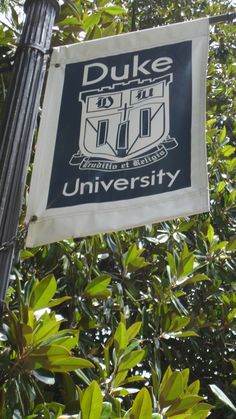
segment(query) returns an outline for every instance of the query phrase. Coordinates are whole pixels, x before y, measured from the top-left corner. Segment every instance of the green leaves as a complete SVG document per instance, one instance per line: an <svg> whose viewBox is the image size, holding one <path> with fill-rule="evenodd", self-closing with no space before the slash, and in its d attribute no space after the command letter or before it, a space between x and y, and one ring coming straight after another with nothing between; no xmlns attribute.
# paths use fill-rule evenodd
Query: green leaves
<svg viewBox="0 0 236 419"><path fill-rule="evenodd" d="M184 369L186 370L173 372L169 366L162 380L159 393L159 401L161 408L161 412L166 414L167 418L196 418L194 419L202 418L206 418L212 407L211 405L206 405L202 402L204 398L198 395L199 389L199 382L196 381L188 386L189 369Z"/></svg>
<svg viewBox="0 0 236 419"><path fill-rule="evenodd" d="M144 389L140 390L135 399L130 413L130 419L151 419L152 417L152 403L151 398L147 389L143 388Z"/></svg>
<svg viewBox="0 0 236 419"><path fill-rule="evenodd" d="M124 352L124 351L126 348L128 343L128 339L125 324L122 322L120 322L116 330L114 337L114 343L117 354Z"/></svg>
<svg viewBox="0 0 236 419"><path fill-rule="evenodd" d="M133 272L144 267L149 265L141 255L143 253L144 249L138 249L136 245L137 244L133 244L128 250L126 254L123 257L123 264L125 271L129 272Z"/></svg>
<svg viewBox="0 0 236 419"><path fill-rule="evenodd" d="M136 322L134 323L130 326L126 332L126 334L128 342L129 342L136 337L139 332L142 325L142 322Z"/></svg>
<svg viewBox="0 0 236 419"><path fill-rule="evenodd" d="M101 13L99 12L100 13L95 13L89 16L84 20L83 25L85 31L89 29L90 28L92 28L99 23L101 17Z"/></svg>
<svg viewBox="0 0 236 419"><path fill-rule="evenodd" d="M127 329L126 327L124 318L122 316L122 321L119 323L112 340L111 337L106 344L104 350L104 354L107 374L110 374L110 356L109 352L113 342L114 344L113 357L114 365L114 369L110 377L110 383L111 393L117 396L124 396L130 393L134 393L138 391L138 389L132 388L123 388L124 385L144 380L141 375L137 375L127 378L128 373L142 361L146 352L141 349L135 349L140 346L139 344L139 340L134 340L141 328L141 322L136 322Z"/></svg>
<svg viewBox="0 0 236 419"><path fill-rule="evenodd" d="M170 402L173 401L179 397L183 392L184 386L182 374L178 372L172 372L168 378L164 377L160 387L160 392L159 397L160 405L163 407L170 405Z"/></svg>
<svg viewBox="0 0 236 419"><path fill-rule="evenodd" d="M29 300L29 306L36 310L46 307L51 299L52 299L56 291L57 287L56 281L54 275L48 275L39 282L37 280L32 290Z"/></svg>
<svg viewBox="0 0 236 419"><path fill-rule="evenodd" d="M99 386L96 381L93 381L90 385L85 391L82 398L81 405L82 419L95 419L100 418L100 417L102 410L102 401L103 399L101 391Z"/></svg>
<svg viewBox="0 0 236 419"><path fill-rule="evenodd" d="M109 275L104 274L97 277L89 283L86 287L84 291L84 296L88 298L95 298L104 299L110 296L111 296L111 291L106 288L110 284L111 278Z"/></svg>
<svg viewBox="0 0 236 419"><path fill-rule="evenodd" d="M67 356L62 358L58 358L52 362L51 363L49 358L49 364L50 362L48 369L55 372L66 372L84 368L94 368L94 365L89 361L82 358L77 357L73 357L68 354Z"/></svg>
<svg viewBox="0 0 236 419"><path fill-rule="evenodd" d="M180 259L179 264L177 268L177 278L179 279L185 277L193 272L194 268L194 264L195 258L192 252L189 252L188 248L186 243L184 243L184 247L182 252L180 255Z"/></svg>
<svg viewBox="0 0 236 419"><path fill-rule="evenodd" d="M211 385L209 385L209 386L211 390L216 396L219 400L235 412L236 412L236 407L226 395L217 385L213 384Z"/></svg>
<svg viewBox="0 0 236 419"><path fill-rule="evenodd" d="M103 11L104 12L112 16L121 15L126 14L127 13L125 9L119 6L109 6L107 7L106 7L102 9Z"/></svg>
<svg viewBox="0 0 236 419"><path fill-rule="evenodd" d="M53 344L48 345L43 345L38 348L33 348L26 353L22 361L22 367L25 369L35 370L43 368L53 372L62 372L73 371L80 368L93 368L94 366L92 363L84 359L71 356L70 351L64 347L59 345Z"/></svg>
<svg viewBox="0 0 236 419"><path fill-rule="evenodd" d="M71 299L72 298L68 296L64 296L57 299L52 300L55 294L57 289L57 284L55 278L53 274L45 276L40 282L36 279L31 290L28 303L30 308L34 311L44 308L49 307L53 307Z"/></svg>
<svg viewBox="0 0 236 419"><path fill-rule="evenodd" d="M190 323L190 319L191 320L189 316L179 316L172 312L166 312L168 313L162 315L161 324L162 329L163 331L161 335L161 337L166 339L173 338L181 338L197 336L199 335L195 332L191 330L185 330L186 326Z"/></svg>
<svg viewBox="0 0 236 419"><path fill-rule="evenodd" d="M131 369L139 363L143 359L145 352L144 350L135 350L137 351L133 351L128 354L123 356L121 360L119 365L118 372L120 372Z"/></svg>

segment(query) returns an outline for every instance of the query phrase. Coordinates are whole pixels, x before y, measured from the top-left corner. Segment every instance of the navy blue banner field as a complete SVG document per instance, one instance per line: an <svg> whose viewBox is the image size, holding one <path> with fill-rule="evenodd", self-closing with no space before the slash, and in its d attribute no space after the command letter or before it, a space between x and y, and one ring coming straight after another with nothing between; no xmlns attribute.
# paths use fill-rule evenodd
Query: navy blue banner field
<svg viewBox="0 0 236 419"><path fill-rule="evenodd" d="M64 239L123 229L207 211L209 207L205 139L205 85L208 50L209 19L201 19L196 21L183 23L54 48L51 60L43 107L26 219L29 224L27 246L33 246Z"/></svg>
<svg viewBox="0 0 236 419"><path fill-rule="evenodd" d="M192 41L180 43L117 55L66 65L63 90L47 207L51 208L78 205L95 202L117 201L158 194L191 186L190 168L191 164L191 123L192 101Z"/></svg>

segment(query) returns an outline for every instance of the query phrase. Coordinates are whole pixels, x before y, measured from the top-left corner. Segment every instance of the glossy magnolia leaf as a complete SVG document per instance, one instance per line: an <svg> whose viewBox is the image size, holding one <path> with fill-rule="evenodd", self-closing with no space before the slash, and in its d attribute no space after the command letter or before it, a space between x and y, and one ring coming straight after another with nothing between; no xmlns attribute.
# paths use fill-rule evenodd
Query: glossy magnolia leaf
<svg viewBox="0 0 236 419"><path fill-rule="evenodd" d="M112 36L117 34L117 24L114 22L113 22L109 25L105 27L107 28L102 29L101 34L102 32L102 37Z"/></svg>
<svg viewBox="0 0 236 419"><path fill-rule="evenodd" d="M204 419L208 417L209 413L214 406L210 404L202 402L194 406L191 410L192 414L191 418L196 419Z"/></svg>
<svg viewBox="0 0 236 419"><path fill-rule="evenodd" d="M134 340L133 342L128 345L123 354L124 355L126 355L133 351L134 349L140 346L140 342L138 340Z"/></svg>
<svg viewBox="0 0 236 419"><path fill-rule="evenodd" d="M83 27L86 32L88 28L92 28L99 23L101 17L101 13L99 12L100 13L95 13L87 17L83 22Z"/></svg>
<svg viewBox="0 0 236 419"><path fill-rule="evenodd" d="M212 243L214 235L215 234L213 226L210 224L209 224L207 232L207 238L210 244L211 243Z"/></svg>
<svg viewBox="0 0 236 419"><path fill-rule="evenodd" d="M58 358L56 362L50 364L50 370L56 372L64 372L73 371L82 368L94 368L94 366L91 362L81 358L73 357L70 357L66 358Z"/></svg>
<svg viewBox="0 0 236 419"><path fill-rule="evenodd" d="M57 334L59 330L61 322L56 320L56 316L54 312L49 314L46 312L43 316L42 315L36 324L33 333L33 342L34 344L38 344L42 342L46 339Z"/></svg>
<svg viewBox="0 0 236 419"><path fill-rule="evenodd" d="M61 304L66 301L68 301L72 299L72 297L68 296L63 296L65 297L61 297L53 300L48 303L47 307L49 307L49 308L57 306Z"/></svg>
<svg viewBox="0 0 236 419"><path fill-rule="evenodd" d="M226 405L231 408L234 412L236 412L236 408L229 398L226 395L217 385L213 384L209 386L214 394L216 395L216 397Z"/></svg>
<svg viewBox="0 0 236 419"><path fill-rule="evenodd" d="M50 385L54 385L55 383L55 378L53 374L49 371L41 369L37 369L32 371L32 375L38 380L44 383L45 384Z"/></svg>
<svg viewBox="0 0 236 419"><path fill-rule="evenodd" d="M50 362L54 362L59 358L70 356L70 352L65 347L58 345L53 344L51 345L45 345L38 348L33 349L30 353L29 358L37 358L41 359L42 358L46 358L50 360Z"/></svg>
<svg viewBox="0 0 236 419"><path fill-rule="evenodd" d="M97 277L89 283L86 287L84 291L84 295L87 297L94 298L106 298L111 295L111 291L106 288L110 284L111 278L110 276L104 274Z"/></svg>
<svg viewBox="0 0 236 419"><path fill-rule="evenodd" d="M23 323L19 323L19 328L21 328L21 333L24 343L25 346L30 346L32 344L33 338L33 332L32 328L28 325Z"/></svg>
<svg viewBox="0 0 236 419"><path fill-rule="evenodd" d="M118 397L124 397L128 395L136 394L139 390L139 388L133 388L127 387L129 388L118 388L113 391L113 396Z"/></svg>
<svg viewBox="0 0 236 419"><path fill-rule="evenodd" d="M105 342L104 349L104 362L106 367L106 371L108 376L110 375L110 353L109 351L111 346L113 342L113 336L111 339L110 337L106 343Z"/></svg>
<svg viewBox="0 0 236 419"><path fill-rule="evenodd" d="M103 402L102 404L102 408L101 415L99 419L110 419L112 412L112 404L109 402Z"/></svg>
<svg viewBox="0 0 236 419"><path fill-rule="evenodd" d="M196 332L192 331L185 331L181 332L176 332L175 335L176 338L180 338L193 337L199 337L199 336Z"/></svg>
<svg viewBox="0 0 236 419"><path fill-rule="evenodd" d="M25 249L23 251L22 249L20 253L20 257L22 260L26 260L32 258L34 255L35 254L30 251Z"/></svg>
<svg viewBox="0 0 236 419"><path fill-rule="evenodd" d="M88 388L84 392L81 404L82 419L99 419L102 411L102 401L103 399L101 390L97 382L93 381Z"/></svg>
<svg viewBox="0 0 236 419"><path fill-rule="evenodd" d="M228 157L234 154L235 152L235 147L234 147L230 145L226 145L224 148L223 146L222 153L225 157Z"/></svg>
<svg viewBox="0 0 236 419"><path fill-rule="evenodd" d="M166 407L166 406L170 405L170 402L175 400L182 394L184 389L183 382L183 378L181 372L176 372L172 373L163 386L161 384L159 399L161 407Z"/></svg>
<svg viewBox="0 0 236 419"><path fill-rule="evenodd" d="M119 6L109 6L105 8L104 7L102 11L107 13L113 16L122 14L126 14L127 13L126 10Z"/></svg>
<svg viewBox="0 0 236 419"><path fill-rule="evenodd" d="M227 316L227 319L230 321L234 320L236 317L236 308L232 309L234 310L231 310Z"/></svg>
<svg viewBox="0 0 236 419"><path fill-rule="evenodd" d="M189 378L190 371L189 368L187 368L185 369L180 371L183 379L183 386L185 392L186 390Z"/></svg>
<svg viewBox="0 0 236 419"><path fill-rule="evenodd" d="M149 265L149 263L144 261L146 260L143 257L139 256L143 253L144 249L138 249L136 245L137 244L133 244L128 250L126 254L124 255L123 260L123 264L125 268L126 269L130 272L132 272Z"/></svg>
<svg viewBox="0 0 236 419"><path fill-rule="evenodd" d="M145 387L141 390L140 390L135 399L130 413L130 419L151 419L152 417L152 401L149 393L147 389Z"/></svg>
<svg viewBox="0 0 236 419"><path fill-rule="evenodd" d="M81 21L78 18L74 17L69 17L71 18L66 18L62 20L57 22L57 25L62 28L65 26L73 26L77 25L78 28L78 25L81 25Z"/></svg>
<svg viewBox="0 0 236 419"><path fill-rule="evenodd" d="M59 337L53 339L52 337L51 342L51 343L56 344L62 346L67 349L70 350L74 348L78 343L78 336L74 336L60 337L60 334Z"/></svg>
<svg viewBox="0 0 236 419"><path fill-rule="evenodd" d="M195 258L193 254L189 253L186 257L182 258L181 259L180 263L177 269L177 275L178 279L185 277L193 272L194 268L194 264Z"/></svg>
<svg viewBox="0 0 236 419"><path fill-rule="evenodd" d="M80 13L78 9L72 0L64 0L67 5L69 6L76 16L80 17Z"/></svg>
<svg viewBox="0 0 236 419"><path fill-rule="evenodd" d="M132 351L132 352L122 357L122 359L119 366L118 371L119 372L130 369L137 365L143 359L145 352L144 350L135 350L137 351Z"/></svg>
<svg viewBox="0 0 236 419"><path fill-rule="evenodd" d="M128 370L124 370L122 371L117 373L115 376L114 380L112 382L112 386L115 390L118 387L120 387L122 382L124 382L128 373Z"/></svg>
<svg viewBox="0 0 236 419"><path fill-rule="evenodd" d="M136 322L130 326L127 330L127 336L128 342L129 342L136 337L136 336L139 332L142 324L142 322Z"/></svg>
<svg viewBox="0 0 236 419"><path fill-rule="evenodd" d="M226 128L224 125L218 136L218 141L221 143L225 140L226 136Z"/></svg>
<svg viewBox="0 0 236 419"><path fill-rule="evenodd" d="M76 346L78 342L79 335L79 331L71 329L64 329L59 331L55 334L46 339L43 340L44 345L49 344L56 344L64 347L70 350Z"/></svg>
<svg viewBox="0 0 236 419"><path fill-rule="evenodd" d="M186 411L193 408L195 405L203 400L203 397L201 397L197 395L182 395L179 399L175 401L172 405L167 411L167 415L170 416L182 414L187 413Z"/></svg>
<svg viewBox="0 0 236 419"><path fill-rule="evenodd" d="M97 4L99 8L102 7L103 7L107 4L110 3L110 0L97 0Z"/></svg>
<svg viewBox="0 0 236 419"><path fill-rule="evenodd" d="M163 326L164 331L169 332L177 332L183 329L188 325L190 321L190 317L186 316L177 316L176 314L172 313L171 314L166 316L165 319Z"/></svg>
<svg viewBox="0 0 236 419"><path fill-rule="evenodd" d="M160 387L160 391L162 391L162 389L166 383L169 378L173 373L170 367L170 365L166 370L162 379L161 385Z"/></svg>
<svg viewBox="0 0 236 419"><path fill-rule="evenodd" d="M178 279L175 284L181 286L183 286L197 282L206 281L210 279L205 275L203 274L196 274L189 278L186 278Z"/></svg>
<svg viewBox="0 0 236 419"><path fill-rule="evenodd" d="M75 373L85 384L89 386L91 383L91 381L81 369L77 369L76 371L75 369Z"/></svg>
<svg viewBox="0 0 236 419"><path fill-rule="evenodd" d="M139 381L145 381L145 378L140 375L134 375L136 376L126 378L124 382L122 383L121 381L121 385L123 384L127 384Z"/></svg>
<svg viewBox="0 0 236 419"><path fill-rule="evenodd" d="M49 302L50 302L54 295L56 291L57 287L56 279L55 279L54 275L49 275L45 277L33 288L33 289L29 299L29 307L32 307L34 311L38 310L42 308L47 307Z"/></svg>
<svg viewBox="0 0 236 419"><path fill-rule="evenodd" d="M200 380L195 380L194 382L189 385L187 389L188 393L192 394L193 395L197 395L199 393L200 387Z"/></svg>
<svg viewBox="0 0 236 419"><path fill-rule="evenodd" d="M126 349L128 342L126 330L126 328L123 322L120 322L116 330L114 337L114 343L115 349L117 353Z"/></svg>

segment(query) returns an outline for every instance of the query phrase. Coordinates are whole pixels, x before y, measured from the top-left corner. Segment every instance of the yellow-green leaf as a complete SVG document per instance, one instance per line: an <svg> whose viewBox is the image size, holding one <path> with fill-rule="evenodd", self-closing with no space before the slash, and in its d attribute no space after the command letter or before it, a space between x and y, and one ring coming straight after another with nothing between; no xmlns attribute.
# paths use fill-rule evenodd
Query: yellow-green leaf
<svg viewBox="0 0 236 419"><path fill-rule="evenodd" d="M133 419L151 419L152 417L152 403L150 395L147 389L145 387L141 390L140 390L135 399L130 413L130 418Z"/></svg>
<svg viewBox="0 0 236 419"><path fill-rule="evenodd" d="M38 321L35 326L33 333L33 340L34 344L42 342L43 340L55 335L58 333L60 327L61 321L57 321L54 313L49 314L46 312Z"/></svg>
<svg viewBox="0 0 236 419"><path fill-rule="evenodd" d="M83 25L84 29L86 32L88 28L92 28L99 23L101 17L101 13L99 11L98 13L94 13L86 18L85 20L84 18Z"/></svg>
<svg viewBox="0 0 236 419"><path fill-rule="evenodd" d="M135 350L137 351L132 351L132 352L124 356L123 357L120 363L118 370L119 372L130 369L137 365L143 359L145 352L144 350Z"/></svg>
<svg viewBox="0 0 236 419"><path fill-rule="evenodd" d="M84 295L87 297L94 298L106 298L111 295L111 291L108 290L107 287L110 284L111 278L110 276L104 274L97 277L89 283L86 287L84 291Z"/></svg>
<svg viewBox="0 0 236 419"><path fill-rule="evenodd" d="M128 328L127 333L127 337L129 343L133 338L135 338L137 334L138 334L142 324L142 322L136 322Z"/></svg>
<svg viewBox="0 0 236 419"><path fill-rule="evenodd" d="M128 342L126 328L123 322L120 322L116 330L114 337L114 342L115 348L117 353L126 349Z"/></svg>
<svg viewBox="0 0 236 419"><path fill-rule="evenodd" d="M57 362L51 363L50 368L48 368L52 371L57 372L63 372L72 371L83 368L94 368L94 366L91 362L86 360L82 358L72 357L71 356L67 358L59 358L58 357Z"/></svg>
<svg viewBox="0 0 236 419"><path fill-rule="evenodd" d="M176 371L172 373L163 386L161 386L160 391L159 399L161 407L165 407L171 404L170 403L170 402L176 400L182 393L184 389L184 385L183 378L181 372Z"/></svg>
<svg viewBox="0 0 236 419"><path fill-rule="evenodd" d="M200 389L200 382L199 380L195 380L194 382L189 385L187 389L188 393L192 394L193 395L197 395Z"/></svg>
<svg viewBox="0 0 236 419"><path fill-rule="evenodd" d="M56 291L57 287L56 279L55 279L54 275L49 275L45 277L34 287L29 299L29 306L33 308L35 311L46 307L53 297Z"/></svg>
<svg viewBox="0 0 236 419"><path fill-rule="evenodd" d="M99 419L102 411L102 401L103 399L101 390L97 382L93 381L90 385L85 391L82 400L81 405L82 419Z"/></svg>
<svg viewBox="0 0 236 419"><path fill-rule="evenodd" d="M105 8L103 8L103 12L105 12L113 16L122 14L126 14L126 10L119 6L109 6Z"/></svg>
<svg viewBox="0 0 236 419"><path fill-rule="evenodd" d="M181 398L175 401L172 405L167 411L167 414L168 416L180 414L187 413L186 411L193 408L193 407L201 401L203 400L203 397L201 397L197 395L189 395L185 396L181 396Z"/></svg>

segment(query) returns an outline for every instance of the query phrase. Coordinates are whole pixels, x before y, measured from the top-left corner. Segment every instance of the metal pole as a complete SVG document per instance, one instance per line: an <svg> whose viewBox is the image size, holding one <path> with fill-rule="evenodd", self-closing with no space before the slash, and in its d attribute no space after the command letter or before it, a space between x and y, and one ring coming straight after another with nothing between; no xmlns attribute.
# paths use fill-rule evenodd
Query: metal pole
<svg viewBox="0 0 236 419"><path fill-rule="evenodd" d="M0 139L0 310L2 310L8 285L11 267L14 253L15 243L27 172L36 120L48 57L48 51L50 46L53 26L56 15L59 11L59 5L57 0L27 0L25 6L26 18L18 48L16 54L11 83L6 104Z"/></svg>

